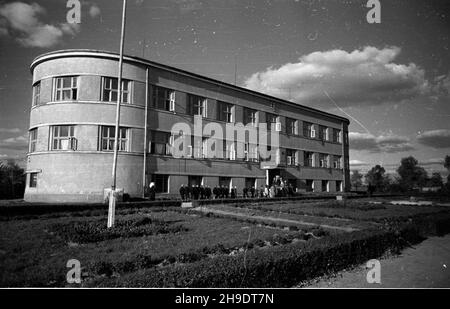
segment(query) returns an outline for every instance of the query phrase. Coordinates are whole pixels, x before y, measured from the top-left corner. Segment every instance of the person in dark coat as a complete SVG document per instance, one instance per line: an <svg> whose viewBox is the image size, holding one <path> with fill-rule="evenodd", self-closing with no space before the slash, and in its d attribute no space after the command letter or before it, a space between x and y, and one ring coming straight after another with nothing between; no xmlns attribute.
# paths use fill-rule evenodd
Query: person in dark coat
<svg viewBox="0 0 450 309"><path fill-rule="evenodd" d="M255 189L253 185L251 188L250 186L250 190L251 198L254 198L255 196Z"/></svg>
<svg viewBox="0 0 450 309"><path fill-rule="evenodd" d="M199 196L199 190L198 185L194 185L192 189L192 193L193 197L194 200L198 200Z"/></svg>
<svg viewBox="0 0 450 309"><path fill-rule="evenodd" d="M185 196L186 200L190 200L191 199L192 189L190 186L185 186Z"/></svg>
<svg viewBox="0 0 450 309"><path fill-rule="evenodd" d="M236 198L237 190L236 192L236 187L235 185L232 189L231 187L231 198L234 199Z"/></svg>
<svg viewBox="0 0 450 309"><path fill-rule="evenodd" d="M224 191L224 195L227 200L229 197L230 190L229 190L228 186L225 186Z"/></svg>
<svg viewBox="0 0 450 309"><path fill-rule="evenodd" d="M205 189L203 185L202 184L199 188L199 191L200 199L205 199Z"/></svg>
<svg viewBox="0 0 450 309"><path fill-rule="evenodd" d="M211 188L208 186L206 186L205 189L205 197L206 199L210 199L211 197Z"/></svg>
<svg viewBox="0 0 450 309"><path fill-rule="evenodd" d="M154 201L155 200L156 192L155 183L151 182L149 188L149 197L150 201Z"/></svg>
<svg viewBox="0 0 450 309"><path fill-rule="evenodd" d="M186 197L186 191L184 185L185 184L182 184L179 190L180 196L182 201L185 201Z"/></svg>
<svg viewBox="0 0 450 309"><path fill-rule="evenodd" d="M243 198L247 198L248 196L248 189L249 188L245 187L243 189Z"/></svg>
<svg viewBox="0 0 450 309"><path fill-rule="evenodd" d="M213 189L214 198L217 199L218 199L220 195L219 189L216 185Z"/></svg>

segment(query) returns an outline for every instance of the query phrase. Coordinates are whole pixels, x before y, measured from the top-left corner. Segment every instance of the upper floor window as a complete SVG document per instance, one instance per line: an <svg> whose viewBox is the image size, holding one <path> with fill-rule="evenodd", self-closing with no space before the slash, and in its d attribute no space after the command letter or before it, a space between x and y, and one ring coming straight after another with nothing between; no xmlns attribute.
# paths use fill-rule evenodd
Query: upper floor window
<svg viewBox="0 0 450 309"><path fill-rule="evenodd" d="M278 116L274 114L268 113L266 113L266 118L267 130L271 130L273 126L274 129L278 121Z"/></svg>
<svg viewBox="0 0 450 309"><path fill-rule="evenodd" d="M303 125L303 135L306 137L311 138L315 138L315 134L314 125L312 123L304 122Z"/></svg>
<svg viewBox="0 0 450 309"><path fill-rule="evenodd" d="M234 122L233 121L232 113L233 107L233 105L228 103L218 101L218 114L217 118L218 120L230 123Z"/></svg>
<svg viewBox="0 0 450 309"><path fill-rule="evenodd" d="M173 90L157 86L152 86L151 91L152 94L151 99L151 106L158 109L169 111L175 111L175 106L176 92Z"/></svg>
<svg viewBox="0 0 450 309"><path fill-rule="evenodd" d="M341 156L333 156L333 168L338 169L342 168L341 167Z"/></svg>
<svg viewBox="0 0 450 309"><path fill-rule="evenodd" d="M324 126L319 126L319 138L320 140L324 140L324 141L328 140L328 128Z"/></svg>
<svg viewBox="0 0 450 309"><path fill-rule="evenodd" d="M151 154L162 155L169 155L172 153L171 150L171 146L173 143L173 138L171 137L171 133L156 131L151 131L150 140L151 140L150 151Z"/></svg>
<svg viewBox="0 0 450 309"><path fill-rule="evenodd" d="M74 136L74 126L70 125L61 125L57 126L52 126L52 137L51 150L76 150L76 140Z"/></svg>
<svg viewBox="0 0 450 309"><path fill-rule="evenodd" d="M101 151L114 151L115 141L115 126L101 126L101 139L100 143ZM126 128L120 127L119 130L118 143L119 147L118 151L128 151L128 129Z"/></svg>
<svg viewBox="0 0 450 309"><path fill-rule="evenodd" d="M319 167L326 168L328 167L328 155L326 154L319 154Z"/></svg>
<svg viewBox="0 0 450 309"><path fill-rule="evenodd" d="M290 135L297 135L298 133L298 121L294 119L290 118L286 118L286 133Z"/></svg>
<svg viewBox="0 0 450 309"><path fill-rule="evenodd" d="M296 164L296 150L292 149L286 149L286 162L288 166L295 166Z"/></svg>
<svg viewBox="0 0 450 309"><path fill-rule="evenodd" d="M190 115L197 116L195 115L201 116L205 118L207 117L207 100L206 98L194 95L189 95L189 111Z"/></svg>
<svg viewBox="0 0 450 309"><path fill-rule="evenodd" d="M78 77L76 76L67 76L65 77L59 77L55 79L55 89L54 100L56 101L77 100Z"/></svg>
<svg viewBox="0 0 450 309"><path fill-rule="evenodd" d="M33 98L32 105L35 106L40 104L40 94L41 82L39 81L35 83L33 87Z"/></svg>
<svg viewBox="0 0 450 309"><path fill-rule="evenodd" d="M308 167L312 167L314 166L314 162L313 157L314 159L314 154L311 152L305 152L304 155L304 166Z"/></svg>
<svg viewBox="0 0 450 309"><path fill-rule="evenodd" d="M257 124L257 111L253 109L248 108L244 108L244 125L250 124L254 126L258 125Z"/></svg>
<svg viewBox="0 0 450 309"><path fill-rule="evenodd" d="M337 129L333 129L332 140L333 142L337 143L341 143L341 130Z"/></svg>
<svg viewBox="0 0 450 309"><path fill-rule="evenodd" d="M36 128L29 130L29 152L34 152L36 151L37 137L38 129Z"/></svg>
<svg viewBox="0 0 450 309"><path fill-rule="evenodd" d="M118 78L104 77L103 82L102 101L107 102L117 102L118 98ZM131 81L122 79L122 94L121 103L131 103Z"/></svg>

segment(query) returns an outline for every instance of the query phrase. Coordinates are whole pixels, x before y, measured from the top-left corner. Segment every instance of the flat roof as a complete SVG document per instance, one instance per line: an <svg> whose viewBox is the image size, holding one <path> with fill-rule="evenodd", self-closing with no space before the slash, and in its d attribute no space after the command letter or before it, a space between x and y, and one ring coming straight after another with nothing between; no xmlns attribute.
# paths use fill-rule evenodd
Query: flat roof
<svg viewBox="0 0 450 309"><path fill-rule="evenodd" d="M342 121L348 124L350 123L349 119L296 103L275 97L259 92L227 83L204 76L167 65L155 62L142 58L134 56L124 55L124 62L132 62L142 64L146 66L150 66L178 74L183 75L206 82L228 88L240 92L246 93L255 96L261 97L265 99L292 106L299 107L307 111L319 114ZM114 59L118 60L120 56L118 53L114 52L98 50L84 49L69 49L65 50L59 50L43 54L35 58L29 67L32 73L36 65L51 59L69 57L94 57Z"/></svg>

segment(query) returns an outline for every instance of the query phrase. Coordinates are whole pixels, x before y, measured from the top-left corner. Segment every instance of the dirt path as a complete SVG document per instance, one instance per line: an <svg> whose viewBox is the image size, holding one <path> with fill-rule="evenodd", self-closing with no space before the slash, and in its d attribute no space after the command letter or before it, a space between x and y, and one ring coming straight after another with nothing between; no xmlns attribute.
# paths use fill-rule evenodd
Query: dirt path
<svg viewBox="0 0 450 309"><path fill-rule="evenodd" d="M360 266L353 270L341 272L331 278L322 278L306 287L309 288L450 288L450 235L443 237L433 237L426 240L412 248L405 249L400 256L380 260L381 268L381 284L371 284L367 283L366 277L369 270L365 264Z"/></svg>
<svg viewBox="0 0 450 309"><path fill-rule="evenodd" d="M281 218L277 218L268 216L248 215L244 213L228 211L221 210L205 207L199 207L193 209L204 213L210 213L227 216L242 218L256 219L256 220L277 222L289 224L298 224L308 226L317 227L321 227L325 229L333 229L348 232L356 231L360 229L349 227L334 226L325 224L319 224L298 220L294 220Z"/></svg>

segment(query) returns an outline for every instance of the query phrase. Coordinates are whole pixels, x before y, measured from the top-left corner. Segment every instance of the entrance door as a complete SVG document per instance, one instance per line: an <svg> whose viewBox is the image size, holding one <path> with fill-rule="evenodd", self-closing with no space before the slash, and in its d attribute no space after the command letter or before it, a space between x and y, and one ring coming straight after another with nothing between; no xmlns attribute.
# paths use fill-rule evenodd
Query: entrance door
<svg viewBox="0 0 450 309"><path fill-rule="evenodd" d="M273 170L268 170L268 182L270 186L273 184L274 177L275 178L280 177L280 169L271 169Z"/></svg>

